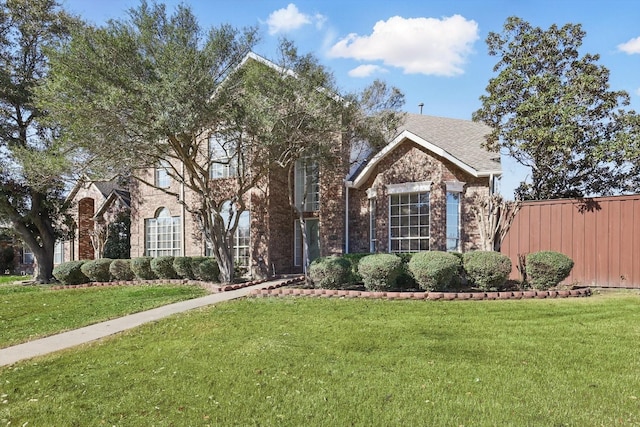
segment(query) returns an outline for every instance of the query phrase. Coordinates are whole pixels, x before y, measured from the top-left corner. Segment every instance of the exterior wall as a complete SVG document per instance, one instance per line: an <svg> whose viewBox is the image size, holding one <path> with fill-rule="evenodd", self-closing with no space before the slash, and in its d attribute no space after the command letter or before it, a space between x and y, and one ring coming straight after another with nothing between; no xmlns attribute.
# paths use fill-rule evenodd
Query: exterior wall
<svg viewBox="0 0 640 427"><path fill-rule="evenodd" d="M501 245L501 252L509 256L514 266L511 277L515 279L521 278L517 270L518 256L543 250L550 250L563 253L574 260L574 266L570 275L563 283L611 287L640 288L640 194L627 196L606 197L583 200L548 200L523 203Z"/></svg>
<svg viewBox="0 0 640 427"><path fill-rule="evenodd" d="M63 261L94 259L95 252L92 245L88 231L93 230L93 218L96 208L103 203L105 199L102 194L91 182L83 183L74 196L72 207L70 209L74 222L75 227L73 240L64 241L63 246Z"/></svg>
<svg viewBox="0 0 640 427"><path fill-rule="evenodd" d="M480 247L479 234L476 222L471 212L474 194L479 193L489 194L489 178L475 178L452 163L423 149L412 141L405 141L379 162L367 182L358 189L354 188L349 190L349 252L369 252L370 244L370 230L369 204L367 193L368 188L376 195L376 235L378 252L389 252L389 196L386 185L416 182L432 182L430 190L430 250L446 250L446 182L460 182L464 184L461 200L461 251L468 251Z"/></svg>

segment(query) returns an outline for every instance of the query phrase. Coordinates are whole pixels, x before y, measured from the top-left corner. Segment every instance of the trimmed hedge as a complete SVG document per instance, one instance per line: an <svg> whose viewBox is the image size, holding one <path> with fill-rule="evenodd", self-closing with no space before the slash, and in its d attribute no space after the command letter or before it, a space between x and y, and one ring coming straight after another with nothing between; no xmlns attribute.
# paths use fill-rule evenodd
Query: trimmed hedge
<svg viewBox="0 0 640 427"><path fill-rule="evenodd" d="M309 267L309 276L316 288L327 289L339 289L344 285L349 283L352 278L352 266L351 262L343 257L331 256L327 257L321 257L314 260Z"/></svg>
<svg viewBox="0 0 640 427"><path fill-rule="evenodd" d="M420 252L413 255L408 265L409 270L420 288L426 291L446 290L453 284L459 283L458 273L461 267L460 258L448 252L438 251L429 251L427 252Z"/></svg>
<svg viewBox="0 0 640 427"><path fill-rule="evenodd" d="M542 251L534 253L527 254L525 263L528 283L535 289L544 290L557 286L561 282L569 275L574 265L574 261L570 258L562 253L551 251Z"/></svg>
<svg viewBox="0 0 640 427"><path fill-rule="evenodd" d="M192 266L193 262L192 257L175 257L173 263L173 267L176 273L180 278L194 280L196 279Z"/></svg>
<svg viewBox="0 0 640 427"><path fill-rule="evenodd" d="M350 254L345 254L340 257L350 262L351 268L351 274L350 283L362 283L364 278L359 274L358 270L358 266L361 259L367 256L371 255L371 253L348 253Z"/></svg>
<svg viewBox="0 0 640 427"><path fill-rule="evenodd" d="M68 261L70 262L65 262L58 265L53 269L53 276L64 285L75 285L87 283L89 282L89 278L82 272L81 268L85 261Z"/></svg>
<svg viewBox="0 0 640 427"><path fill-rule="evenodd" d="M134 279L135 275L131 269L131 259L116 259L111 262L109 268L109 272L113 280L124 281L129 281Z"/></svg>
<svg viewBox="0 0 640 427"><path fill-rule="evenodd" d="M505 284L512 268L512 264L509 257L498 252L490 251L476 251L465 253L463 257L463 266L468 280L482 290L489 290L493 288L499 288Z"/></svg>
<svg viewBox="0 0 640 427"><path fill-rule="evenodd" d="M144 280L149 280L157 278L151 268L151 260L154 258L148 257L139 257L137 258L132 258L130 266L132 271L135 275L137 279Z"/></svg>
<svg viewBox="0 0 640 427"><path fill-rule="evenodd" d="M111 264L113 260L106 258L101 259L93 260L86 261L81 267L82 272L90 281L95 282L106 282L110 281L111 277L109 269Z"/></svg>
<svg viewBox="0 0 640 427"><path fill-rule="evenodd" d="M358 271L362 278L366 289L370 291L382 291L396 288L398 279L404 270L401 258L393 254L372 254L361 259L358 265Z"/></svg>
<svg viewBox="0 0 640 427"><path fill-rule="evenodd" d="M219 273L220 271L217 262L215 258L207 257L192 257L192 268L197 279L208 282L219 282Z"/></svg>
<svg viewBox="0 0 640 427"><path fill-rule="evenodd" d="M160 256L152 259L150 263L151 269L156 276L160 279L177 279L178 276L173 266L174 262L174 256Z"/></svg>

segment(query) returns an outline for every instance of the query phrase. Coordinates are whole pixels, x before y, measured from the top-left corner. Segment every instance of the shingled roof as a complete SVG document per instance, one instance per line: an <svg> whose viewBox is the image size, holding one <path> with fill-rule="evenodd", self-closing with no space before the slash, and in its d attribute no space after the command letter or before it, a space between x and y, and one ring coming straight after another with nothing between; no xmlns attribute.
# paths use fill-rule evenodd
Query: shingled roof
<svg viewBox="0 0 640 427"><path fill-rule="evenodd" d="M501 174L500 154L481 148L486 136L491 130L487 125L466 120L407 113L404 121L399 128L396 137L385 147L368 161L365 167L360 169L358 173L352 179L353 184L357 187L366 180L371 173L375 165L400 144L407 140L413 141L427 150L452 162L467 172L477 177Z"/></svg>

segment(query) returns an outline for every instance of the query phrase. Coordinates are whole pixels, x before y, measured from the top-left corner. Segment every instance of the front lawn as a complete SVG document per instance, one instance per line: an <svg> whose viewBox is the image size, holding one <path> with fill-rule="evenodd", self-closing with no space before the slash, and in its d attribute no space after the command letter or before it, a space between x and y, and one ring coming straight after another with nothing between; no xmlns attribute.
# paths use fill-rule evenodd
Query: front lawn
<svg viewBox="0 0 640 427"><path fill-rule="evenodd" d="M32 276L27 276L7 275L0 275L0 285L12 284L15 282L24 280L28 280Z"/></svg>
<svg viewBox="0 0 640 427"><path fill-rule="evenodd" d="M0 369L0 423L15 425L116 425L120 426L179 425L394 426L398 425L479 426L509 425L574 426L640 425L640 297L634 292L569 299L502 301L401 301L306 298L267 298L238 300L168 318L82 348Z"/></svg>
<svg viewBox="0 0 640 427"><path fill-rule="evenodd" d="M175 302L206 295L204 290L195 286L122 286L60 290L54 291L45 286L0 286L0 349L5 347L37 338L72 329Z"/></svg>

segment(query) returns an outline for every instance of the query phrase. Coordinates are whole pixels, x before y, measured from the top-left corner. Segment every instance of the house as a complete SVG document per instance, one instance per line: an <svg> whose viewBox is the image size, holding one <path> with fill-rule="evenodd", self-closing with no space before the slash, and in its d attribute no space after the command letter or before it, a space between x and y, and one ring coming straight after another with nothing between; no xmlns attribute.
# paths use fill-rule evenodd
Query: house
<svg viewBox="0 0 640 427"><path fill-rule="evenodd" d="M470 209L476 195L490 195L494 190L494 182L501 174L499 154L486 151L482 146L489 129L484 125L464 120L409 114L390 143L352 172L348 159L330 169L319 169L305 159L297 161L292 181L299 208L303 213L309 258L359 252L412 252L430 250L469 251L480 247L478 228ZM246 195L247 211L242 214L234 242L235 261L257 277L301 271L305 256L297 214L289 204L287 187L290 180L285 171L275 169ZM195 222L181 201L192 197L185 186L171 178L166 163L138 173L143 180L154 183L155 188L138 183L132 184L131 223L131 257L168 255L177 256L201 256L210 254ZM230 170L222 165L209 176L215 180L233 179ZM180 196L170 195L155 187L165 188ZM298 196L307 193L305 202Z"/></svg>
<svg viewBox="0 0 640 427"><path fill-rule="evenodd" d="M54 264L75 260L90 260L103 255L104 246L107 242L109 226L123 219L128 223L131 205L130 195L121 177L115 177L109 180L93 180L84 175L75 185L67 196L65 203L70 205L69 211L72 218L71 230L68 231L72 239L62 240L56 243L54 255ZM127 236L111 236L112 238L129 240ZM129 252L127 247L126 253L127 257Z"/></svg>

